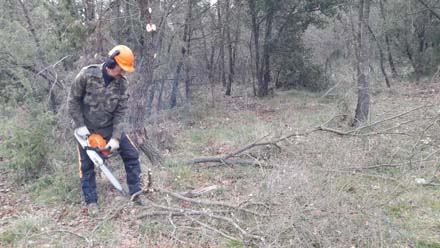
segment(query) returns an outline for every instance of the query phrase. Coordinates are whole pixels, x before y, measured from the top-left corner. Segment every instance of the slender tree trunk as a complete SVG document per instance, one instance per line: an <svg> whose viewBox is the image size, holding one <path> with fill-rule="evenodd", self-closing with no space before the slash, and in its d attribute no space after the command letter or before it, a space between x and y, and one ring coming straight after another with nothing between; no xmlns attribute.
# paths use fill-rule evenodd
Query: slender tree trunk
<svg viewBox="0 0 440 248"><path fill-rule="evenodd" d="M191 70L191 63L190 59L191 51L192 26L192 12L193 0L188 0L188 8L187 29L187 33L186 40L184 40L186 45L186 56L184 56L185 81L185 96L188 101L192 100L191 99L191 74L190 76Z"/></svg>
<svg viewBox="0 0 440 248"><path fill-rule="evenodd" d="M435 9L431 7L423 0L416 0L419 2L429 10L431 14L437 18L439 21L440 19L440 13L438 13L434 10Z"/></svg>
<svg viewBox="0 0 440 248"><path fill-rule="evenodd" d="M251 17L252 29L252 36L254 40L254 49L255 55L254 59L255 63L255 73L257 80L257 87L263 84L262 75L260 65L260 57L259 34L260 28L257 19L256 1L254 0L249 0L248 3ZM258 96L259 89L257 89L257 94Z"/></svg>
<svg viewBox="0 0 440 248"><path fill-rule="evenodd" d="M165 83L165 79L161 79L160 84L160 89L158 95L157 112L159 112L162 108L162 97Z"/></svg>
<svg viewBox="0 0 440 248"><path fill-rule="evenodd" d="M95 4L95 0L84 0L84 12L86 20L87 21L89 22L94 20L95 18L95 9L96 5Z"/></svg>
<svg viewBox="0 0 440 248"><path fill-rule="evenodd" d="M258 96L263 97L263 96L267 96L269 91L269 84L271 80L270 57L271 37L272 29L273 13L274 15L273 10L270 6L267 10L265 35L263 49L263 60L261 72L263 75L263 79L258 89Z"/></svg>
<svg viewBox="0 0 440 248"><path fill-rule="evenodd" d="M207 42L208 38L205 34L205 30L202 22L200 18L200 25L201 29L202 37L204 37L203 42L204 52L204 56L206 67L206 69L208 73L208 82L210 86L211 96L211 104L213 108L215 105L214 84L213 80L214 74L214 69L213 71L214 64L215 46L213 41L210 47L210 51L208 51L208 46ZM211 15L211 18L213 26L215 26L215 17Z"/></svg>
<svg viewBox="0 0 440 248"><path fill-rule="evenodd" d="M398 76L397 71L395 66L393 57L391 51L391 46L390 41L389 34L387 34L385 35L385 39L387 50L387 55L389 65L392 73L392 77L394 78L398 78Z"/></svg>
<svg viewBox="0 0 440 248"><path fill-rule="evenodd" d="M233 76L234 71L233 64L233 54L231 36L231 31L230 14L231 16L230 1L228 0L225 1L226 7L225 28L227 41L228 55L229 69L228 76L228 80L226 84L226 90L225 95L229 96L231 95Z"/></svg>
<svg viewBox="0 0 440 248"><path fill-rule="evenodd" d="M185 62L188 51L190 47L190 29L191 9L192 11L191 4L191 0L188 0L188 7L185 19L184 27L184 31L182 39L184 44L183 45L181 49L181 57L176 69L170 97L170 107L173 108L177 105L177 99L179 82L181 70Z"/></svg>
<svg viewBox="0 0 440 248"><path fill-rule="evenodd" d="M225 88L226 84L226 80L225 63L225 53L224 30L224 26L225 26L222 20L221 7L221 2L223 1L217 1L217 10L218 24L219 40L220 44L219 45L220 49L219 54L220 58L219 65L219 71L222 84Z"/></svg>
<svg viewBox="0 0 440 248"><path fill-rule="evenodd" d="M368 26L369 22L370 4L370 0L359 0L359 11L358 34L358 45L359 49L358 70L358 97L357 104L354 121L353 125L358 126L367 120L369 115L370 99L369 69L369 60L368 56L369 52Z"/></svg>
<svg viewBox="0 0 440 248"><path fill-rule="evenodd" d="M379 40L377 38L372 29L370 25L368 25L368 29L372 37L376 43L379 51L380 59L380 68L383 75L385 79L386 85L389 89L391 87L389 79L384 66L384 59L385 61L383 50Z"/></svg>
<svg viewBox="0 0 440 248"><path fill-rule="evenodd" d="M385 40L387 55L388 62L391 70L392 76L393 78L397 78L398 77L393 57L391 51L391 45L389 31L387 30L385 30ZM385 26L387 26L387 19L385 10L384 6L384 2L387 0L380 0L379 2L380 6L380 10L383 21Z"/></svg>

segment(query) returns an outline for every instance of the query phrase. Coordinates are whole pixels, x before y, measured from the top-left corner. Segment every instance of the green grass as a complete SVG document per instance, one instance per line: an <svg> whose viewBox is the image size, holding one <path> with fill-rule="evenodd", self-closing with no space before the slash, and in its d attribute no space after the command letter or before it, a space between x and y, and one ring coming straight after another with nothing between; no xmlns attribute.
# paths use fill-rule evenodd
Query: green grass
<svg viewBox="0 0 440 248"><path fill-rule="evenodd" d="M179 154L185 154L185 157L193 157L207 152L207 155L220 153L224 152L221 149L225 146L230 149L236 148L241 145L241 146L246 144L252 140L263 136L270 133L272 131L268 125L257 122L254 117L243 117L243 121L237 123L233 122L224 124L213 124L208 128L194 128L186 130L179 138L178 142L180 145ZM231 153L231 150L226 151Z"/></svg>
<svg viewBox="0 0 440 248"><path fill-rule="evenodd" d="M423 241L418 241L417 246L419 248L440 248L440 243L436 242L431 243Z"/></svg>
<svg viewBox="0 0 440 248"><path fill-rule="evenodd" d="M246 247L242 242L233 240L230 240L225 243L226 247L231 248L244 248Z"/></svg>
<svg viewBox="0 0 440 248"><path fill-rule="evenodd" d="M404 202L401 202L393 204L387 208L390 215L396 218L399 218L406 214L411 210L411 206L408 203Z"/></svg>
<svg viewBox="0 0 440 248"><path fill-rule="evenodd" d="M37 218L29 216L31 217L25 217L16 221L10 225L6 226L1 229L3 229L0 235L0 244L6 245L17 244L25 238L29 236L38 232L39 230L39 221Z"/></svg>
<svg viewBox="0 0 440 248"><path fill-rule="evenodd" d="M38 179L34 182L28 186L28 190L31 197L35 203L44 204L46 205L57 204L60 202L69 203L78 203L81 201L81 197L79 180L79 175L77 175L76 171L67 170L63 171L59 171L54 174L46 175Z"/></svg>

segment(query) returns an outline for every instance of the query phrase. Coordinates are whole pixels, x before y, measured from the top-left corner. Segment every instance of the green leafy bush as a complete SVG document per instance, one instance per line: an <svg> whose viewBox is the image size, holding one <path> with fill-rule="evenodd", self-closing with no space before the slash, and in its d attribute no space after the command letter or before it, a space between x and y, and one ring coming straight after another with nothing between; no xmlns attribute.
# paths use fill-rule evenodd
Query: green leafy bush
<svg viewBox="0 0 440 248"><path fill-rule="evenodd" d="M13 116L3 121L0 130L3 143L0 149L0 153L8 167L15 170L17 176L16 180L22 180L27 181L31 179L36 178L43 172L47 172L49 168L48 163L48 156L53 146L53 140L52 129L54 122L53 116L48 112L37 107L30 109L26 109L22 107L17 109Z"/></svg>

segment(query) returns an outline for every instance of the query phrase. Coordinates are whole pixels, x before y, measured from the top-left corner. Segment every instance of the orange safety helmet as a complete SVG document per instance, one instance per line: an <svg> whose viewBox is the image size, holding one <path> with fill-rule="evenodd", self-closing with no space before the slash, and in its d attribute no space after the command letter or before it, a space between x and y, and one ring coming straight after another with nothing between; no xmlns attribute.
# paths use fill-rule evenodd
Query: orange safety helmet
<svg viewBox="0 0 440 248"><path fill-rule="evenodd" d="M107 143L101 135L95 133L90 135L89 134L88 140L89 146L93 148L97 148L101 151L104 156L107 156L111 154L111 152L105 149Z"/></svg>
<svg viewBox="0 0 440 248"><path fill-rule="evenodd" d="M109 56L107 64L111 68L115 68L113 67L117 64L116 63L125 71L129 72L133 72L135 71L134 64L134 55L131 49L128 47L124 45L118 45L111 49L108 54Z"/></svg>

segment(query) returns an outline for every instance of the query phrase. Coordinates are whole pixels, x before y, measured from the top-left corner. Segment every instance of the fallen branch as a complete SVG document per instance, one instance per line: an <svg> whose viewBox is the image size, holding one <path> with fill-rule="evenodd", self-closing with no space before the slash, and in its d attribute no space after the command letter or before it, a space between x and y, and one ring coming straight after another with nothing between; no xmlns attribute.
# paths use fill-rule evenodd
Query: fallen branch
<svg viewBox="0 0 440 248"><path fill-rule="evenodd" d="M217 185L214 185L210 186L201 188L186 192L180 192L177 194L184 196L184 197L193 198L201 196L201 195L209 193L218 189L219 188Z"/></svg>
<svg viewBox="0 0 440 248"><path fill-rule="evenodd" d="M339 135L352 135L352 134L360 131L366 128L370 128L384 122L392 120L403 116L415 111L420 110L418 109L433 107L434 105L430 104L432 105L425 105L417 107L399 114L392 116L391 117L376 121L370 124L362 126L352 130L348 131L343 131L326 127L325 124L321 125L316 128L319 130L331 132L335 133Z"/></svg>
<svg viewBox="0 0 440 248"><path fill-rule="evenodd" d="M267 217L269 215L264 215L257 212L240 207L240 203L238 207L231 204L226 203L222 202L218 202L203 200L198 200L186 197L176 193L163 189L155 189L159 192L165 193L178 199L189 202L202 205L211 205L216 206L229 208L259 216L265 216Z"/></svg>
<svg viewBox="0 0 440 248"><path fill-rule="evenodd" d="M44 232L29 236L27 239L31 239L35 237L42 236L51 237L53 236L49 234L56 233L65 233L70 234L79 238L85 241L88 245L88 247L91 247L93 243L94 242L86 237L74 232L67 230L60 229L62 230L60 230L52 230Z"/></svg>
<svg viewBox="0 0 440 248"><path fill-rule="evenodd" d="M250 165L263 167L262 163L257 159L253 160L249 160L231 159L231 158L239 155L246 151L259 146L274 146L281 150L281 147L277 144L294 136L298 137L299 136L305 136L309 134L318 130L317 128L311 130L304 133L293 133L272 141L263 142L259 142L268 136L266 135L251 143L223 156L217 157L204 157L186 161L183 163L186 165L191 165L201 163L219 163L227 165Z"/></svg>

